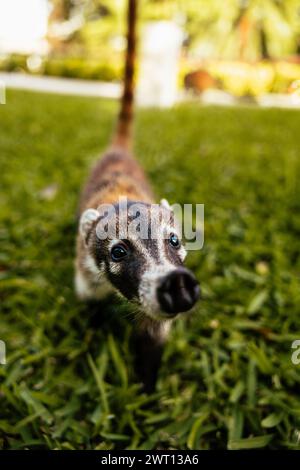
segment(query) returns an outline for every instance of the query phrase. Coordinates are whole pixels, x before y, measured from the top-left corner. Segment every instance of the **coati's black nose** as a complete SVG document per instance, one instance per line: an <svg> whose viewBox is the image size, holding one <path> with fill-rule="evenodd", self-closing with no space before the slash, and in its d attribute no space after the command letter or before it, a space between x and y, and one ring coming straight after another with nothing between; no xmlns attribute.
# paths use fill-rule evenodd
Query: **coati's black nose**
<svg viewBox="0 0 300 470"><path fill-rule="evenodd" d="M188 270L184 268L180 268L171 272L164 277L162 279L157 289L157 296L160 306L164 312L171 314L176 314L180 312L184 312L192 308L198 299L200 294L200 288L198 282L192 273Z"/></svg>

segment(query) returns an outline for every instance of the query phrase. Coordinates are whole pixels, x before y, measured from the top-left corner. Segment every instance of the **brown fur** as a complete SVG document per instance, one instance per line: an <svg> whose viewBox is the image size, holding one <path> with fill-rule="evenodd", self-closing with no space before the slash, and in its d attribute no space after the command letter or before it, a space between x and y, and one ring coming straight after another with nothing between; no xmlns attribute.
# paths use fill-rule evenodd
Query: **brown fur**
<svg viewBox="0 0 300 470"><path fill-rule="evenodd" d="M131 141L133 114L134 88L134 67L136 51L136 27L137 5L137 0L128 0L128 6L127 23L128 27L127 34L127 48L125 61L124 88L123 95L118 119L116 132L113 140L113 144L120 146L124 148L130 147Z"/></svg>
<svg viewBox="0 0 300 470"><path fill-rule="evenodd" d="M101 160L97 162L89 177L81 197L80 204L80 213L89 208L97 208L100 204L107 203L113 203L117 202L120 196L126 196L130 200L145 202L153 202L153 196L152 191L147 181L144 173L140 166L126 150L120 147L112 147L104 156Z"/></svg>

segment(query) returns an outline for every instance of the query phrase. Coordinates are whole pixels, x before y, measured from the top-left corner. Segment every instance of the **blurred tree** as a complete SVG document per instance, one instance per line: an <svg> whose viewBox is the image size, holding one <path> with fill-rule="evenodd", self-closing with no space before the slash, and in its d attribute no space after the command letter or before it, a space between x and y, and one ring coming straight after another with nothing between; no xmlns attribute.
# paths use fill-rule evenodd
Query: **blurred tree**
<svg viewBox="0 0 300 470"><path fill-rule="evenodd" d="M53 54L61 53L62 45L68 44L69 54L81 52L85 57L97 55L102 52L102 45L110 49L110 39L119 32L120 24L120 18L123 13L125 4L124 0L52 0L52 9L49 18L49 40Z"/></svg>
<svg viewBox="0 0 300 470"><path fill-rule="evenodd" d="M49 18L49 23L56 22L61 22L66 20L69 19L72 6L73 2L70 0L52 0L52 6Z"/></svg>
<svg viewBox="0 0 300 470"><path fill-rule="evenodd" d="M239 53L240 59L245 59L250 52L251 45L251 41L256 45L258 58L267 59L285 54L289 52L295 51L297 31L297 18L299 24L300 4L299 0L239 0L237 16L233 24L233 33L237 28L240 40L240 49Z"/></svg>
<svg viewBox="0 0 300 470"><path fill-rule="evenodd" d="M223 2L216 0L177 0L176 5L186 14L186 29L189 35L189 45L192 52L204 56L219 58L247 60L255 60L263 58L270 58L281 57L296 52L300 33L300 0L227 0Z"/></svg>

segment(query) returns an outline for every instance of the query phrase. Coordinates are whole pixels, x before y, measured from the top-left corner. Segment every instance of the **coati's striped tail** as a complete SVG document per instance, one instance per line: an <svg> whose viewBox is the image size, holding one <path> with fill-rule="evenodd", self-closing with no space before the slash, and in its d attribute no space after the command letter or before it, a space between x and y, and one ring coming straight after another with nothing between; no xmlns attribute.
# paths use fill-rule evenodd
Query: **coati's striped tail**
<svg viewBox="0 0 300 470"><path fill-rule="evenodd" d="M118 118L116 131L113 140L113 144L126 148L130 146L132 129L134 96L134 68L136 49L136 28L137 0L128 0L127 27L127 47L125 64L124 83L124 87L121 102L121 107Z"/></svg>

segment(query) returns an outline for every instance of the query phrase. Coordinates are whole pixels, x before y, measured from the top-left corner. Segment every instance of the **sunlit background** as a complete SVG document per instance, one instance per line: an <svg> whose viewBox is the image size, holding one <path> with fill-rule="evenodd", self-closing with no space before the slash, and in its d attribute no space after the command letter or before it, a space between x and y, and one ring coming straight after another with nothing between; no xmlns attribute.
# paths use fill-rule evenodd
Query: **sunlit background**
<svg viewBox="0 0 300 470"><path fill-rule="evenodd" d="M162 72L157 67L156 76L158 90L159 82L171 80L170 69L176 86L195 96L209 90L217 90L235 97L257 97L271 93L290 94L299 93L300 65L300 0L195 0L141 0L139 20L141 43L140 56L142 60L140 70L143 75L144 65L149 73L149 65L145 64L145 57L155 53L142 45L150 42L154 50L158 30L160 35L160 45L169 43L171 49L153 61L165 63L172 54L176 55L177 64L169 65L169 78L158 77ZM121 80L122 76L125 25L123 21L127 0L0 0L0 70L45 75L99 80L108 82ZM180 41L177 51L174 45ZM170 35L170 26L175 33ZM168 89L173 87L170 81Z"/></svg>
<svg viewBox="0 0 300 470"><path fill-rule="evenodd" d="M46 34L47 36L49 7L47 0L0 0L0 47L1 53L19 52L28 53L36 52L39 53L46 53L47 49Z"/></svg>

